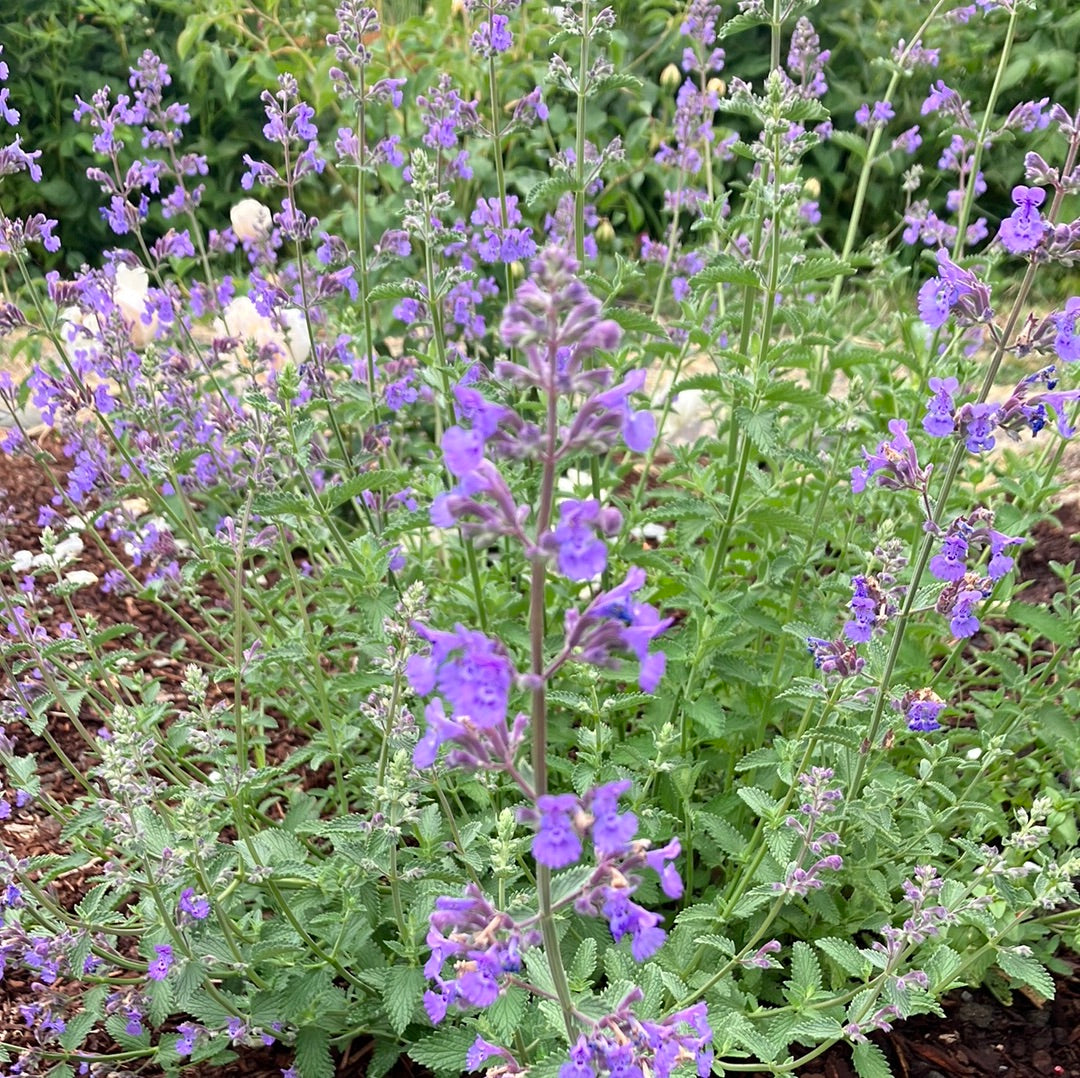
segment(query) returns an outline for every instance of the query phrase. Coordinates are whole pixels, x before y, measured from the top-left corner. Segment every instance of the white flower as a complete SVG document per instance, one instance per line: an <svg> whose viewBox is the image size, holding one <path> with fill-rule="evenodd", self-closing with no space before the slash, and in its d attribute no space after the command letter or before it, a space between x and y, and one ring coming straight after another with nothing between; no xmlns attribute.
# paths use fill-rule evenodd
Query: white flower
<svg viewBox="0 0 1080 1078"><path fill-rule="evenodd" d="M271 319L260 315L252 300L246 296L237 296L227 305L220 318L214 320L214 334L234 337L253 342L260 348L273 343L284 359L287 355L297 364L303 363L310 351L310 341L302 312L295 308L288 308L279 313L286 326L284 333Z"/></svg>
<svg viewBox="0 0 1080 1078"><path fill-rule="evenodd" d="M132 268L120 262L115 269L113 298L128 326L132 345L137 350L142 350L155 338L159 325L157 314L153 314L149 323L142 321L149 289L149 274L143 266ZM96 337L100 331L99 323L94 313L84 312L76 307L67 307L61 313L63 338L70 345L97 351L96 343L90 344L87 336L79 331L81 326Z"/></svg>
<svg viewBox="0 0 1080 1078"><path fill-rule="evenodd" d="M69 584L77 588L85 587L96 583L99 579L97 575L87 570L73 570L65 574L65 581Z"/></svg>
<svg viewBox="0 0 1080 1078"><path fill-rule="evenodd" d="M14 573L26 573L32 568L34 556L30 550L20 549L14 553L11 565L11 571Z"/></svg>
<svg viewBox="0 0 1080 1078"><path fill-rule="evenodd" d="M269 208L254 198L248 198L242 200L230 209L230 219L234 233L242 241L256 241L264 239L269 235L272 224L272 216Z"/></svg>

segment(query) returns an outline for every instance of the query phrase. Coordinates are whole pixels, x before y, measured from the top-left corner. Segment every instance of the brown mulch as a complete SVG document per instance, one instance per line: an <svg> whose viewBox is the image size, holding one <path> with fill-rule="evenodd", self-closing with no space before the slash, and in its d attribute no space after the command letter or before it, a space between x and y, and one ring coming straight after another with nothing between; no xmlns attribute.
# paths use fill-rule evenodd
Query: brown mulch
<svg viewBox="0 0 1080 1078"><path fill-rule="evenodd" d="M874 1036L900 1078L1080 1078L1080 965L1074 965L1073 976L1057 978L1057 994L1052 1001L1034 1001L1019 995L1008 1008L986 991L961 991L943 1000L946 1018L924 1015L898 1024L892 1034ZM145 660L155 677L165 679L167 689L181 678L184 663L204 657L191 639L179 657L171 654L177 627L151 605L87 588L76 594L76 604L82 613L94 612L102 624L133 623L140 629L146 647ZM29 461L0 455L0 557L19 548L38 550L37 506L50 497L53 490L39 467ZM1080 531L1080 507L1074 504L1060 511L1058 524L1043 522L1035 531L1035 542L1019 559L1021 579L1033 581L1024 598L1044 602L1062 588L1049 563L1080 561L1080 545L1072 537ZM24 856L56 851L59 827L41 810L29 805L3 824L5 841ZM292 1059L289 1050L279 1046L245 1052L225 1068L190 1067L184 1072L200 1078L277 1078ZM22 750L39 753L43 788L60 803L69 803L79 792L72 779L44 742L24 729L11 728ZM17 1006L30 1000L28 977L11 970L0 984L0 1039L11 1042L23 1034ZM95 763L93 751L70 720L60 717L50 722L50 733L83 773ZM799 1072L803 1078L855 1078L848 1048L839 1044ZM338 1078L363 1078L368 1046L359 1043L340 1061ZM56 883L57 896L70 908L83 892L88 874L76 873ZM102 575L108 565L89 540L80 566ZM281 759L295 743L295 736L282 725L276 754ZM425 1073L402 1058L391 1078L410 1078ZM161 1071L149 1066L127 1072L157 1078ZM199 625L199 613L185 607L184 615ZM100 1041L93 1046L102 1051L108 1046Z"/></svg>

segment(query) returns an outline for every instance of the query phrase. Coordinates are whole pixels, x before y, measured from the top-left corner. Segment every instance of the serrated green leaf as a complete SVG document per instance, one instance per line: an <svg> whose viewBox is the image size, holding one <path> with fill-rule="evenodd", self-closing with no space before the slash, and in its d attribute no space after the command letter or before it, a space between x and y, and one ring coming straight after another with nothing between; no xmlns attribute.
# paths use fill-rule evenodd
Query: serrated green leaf
<svg viewBox="0 0 1080 1078"><path fill-rule="evenodd" d="M335 1068L329 1045L330 1036L327 1031L315 1026L305 1026L297 1033L295 1045L294 1064L301 1078L334 1078Z"/></svg>
<svg viewBox="0 0 1080 1078"><path fill-rule="evenodd" d="M520 1029L528 1001L528 993L522 988L511 986L502 991L491 1006L486 1009L485 1014L499 1040L505 1042L510 1041L514 1033Z"/></svg>
<svg viewBox="0 0 1080 1078"><path fill-rule="evenodd" d="M892 1078L892 1073L887 1060L882 1049L872 1042L855 1044L852 1054L852 1062L860 1078Z"/></svg>
<svg viewBox="0 0 1080 1078"><path fill-rule="evenodd" d="M649 334L658 338L667 339L668 335L664 327L645 312L634 308L615 306L611 306L604 309L604 314L628 333L639 334Z"/></svg>
<svg viewBox="0 0 1080 1078"><path fill-rule="evenodd" d="M1032 989L1046 1000L1054 998L1055 986L1051 975L1037 959L1031 955L1020 954L1013 950L1002 948L996 952L996 963L1012 980Z"/></svg>
<svg viewBox="0 0 1080 1078"><path fill-rule="evenodd" d="M771 816L776 810L778 802L762 789L750 786L739 786L736 791L741 800L751 808L758 816L763 818Z"/></svg>
<svg viewBox="0 0 1080 1078"><path fill-rule="evenodd" d="M423 996L425 981L423 971L415 967L396 965L387 969L383 985L383 1005L392 1029L400 1035L408 1025L417 1006Z"/></svg>
<svg viewBox="0 0 1080 1078"><path fill-rule="evenodd" d="M696 287L709 287L720 284L731 284L747 287L759 287L762 283L759 273L754 267L731 255L721 254L712 259L707 266L691 278L691 283Z"/></svg>
<svg viewBox="0 0 1080 1078"><path fill-rule="evenodd" d="M412 298L422 301L426 299L424 288L418 281L410 279L404 279L379 283L369 290L367 298L369 302L373 302L386 299Z"/></svg>
<svg viewBox="0 0 1080 1078"><path fill-rule="evenodd" d="M792 978L787 984L800 1000L807 1000L822 988L823 982L821 967L811 945L802 940L793 942L791 965Z"/></svg>
<svg viewBox="0 0 1080 1078"><path fill-rule="evenodd" d="M570 978L583 985L590 981L596 968L598 948L596 939L592 937L586 937L579 945L569 969Z"/></svg>
<svg viewBox="0 0 1080 1078"><path fill-rule="evenodd" d="M861 976L868 963L857 947L848 940L835 937L826 937L814 941L815 946L835 962L847 973L853 976Z"/></svg>
<svg viewBox="0 0 1080 1078"><path fill-rule="evenodd" d="M461 1028L440 1029L407 1048L409 1058L437 1073L458 1076L464 1072L466 1054L475 1040L476 1032Z"/></svg>
<svg viewBox="0 0 1080 1078"><path fill-rule="evenodd" d="M526 203L528 207L532 208L542 204L552 204L561 194L574 190L574 182L573 177L566 175L559 175L541 180L530 189L526 196Z"/></svg>
<svg viewBox="0 0 1080 1078"><path fill-rule="evenodd" d="M838 276L845 276L854 273L854 267L841 259L829 256L813 256L796 266L792 275L792 280L797 283L809 281L828 281Z"/></svg>

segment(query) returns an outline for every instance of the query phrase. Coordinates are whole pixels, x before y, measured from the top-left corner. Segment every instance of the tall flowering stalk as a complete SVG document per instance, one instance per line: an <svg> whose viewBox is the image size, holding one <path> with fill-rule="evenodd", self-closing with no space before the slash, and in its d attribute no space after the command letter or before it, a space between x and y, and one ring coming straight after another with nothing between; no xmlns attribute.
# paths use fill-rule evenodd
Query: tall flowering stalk
<svg viewBox="0 0 1080 1078"><path fill-rule="evenodd" d="M565 612L562 647L552 656L545 647L549 572L580 583L600 579L607 566L607 542L621 527L621 514L593 500L562 500L556 517L556 482L571 460L583 453L606 453L622 440L631 451L646 451L656 434L652 413L633 411L629 398L643 383L640 370L614 385L610 368L589 369L593 353L615 347L621 331L577 277L578 264L558 246L543 250L502 317L502 339L522 360L497 362L494 374L501 386L540 395L543 420L534 426L509 407L489 402L476 387L459 386L454 392L462 422L447 429L441 441L445 466L458 483L434 502L430 516L438 526L459 526L466 537L486 544L502 536L519 545L530 565L528 669L518 672L504 643L459 625L452 633L416 624L432 651L409 661L408 674L413 691L433 698L425 709L426 729L413 757L418 767L431 766L444 744L452 746L446 762L470 770L482 769L506 774L526 800L518 818L533 825L538 904L536 915L518 919L495 909L475 885L464 899L440 898L431 919L432 955L425 970L436 986L424 998L429 1017L439 1022L450 1007L489 1006L507 985L521 983L522 953L542 942L553 989L570 1043L578 1039L562 1072L569 1078L648 1060L662 1074L692 1051L704 1062L710 1034L702 1007L642 1029L633 1050L621 1033L608 1043L599 1031L634 1025L631 994L613 1015L598 1022L576 1008L564 966L554 917L572 904L578 914L605 917L616 942L628 936L634 959L644 962L665 940L659 917L631 900L645 869L656 873L666 895L681 895L682 881L669 862L680 853L677 839L658 851L636 838L637 816L619 810L618 801L632 786L627 780L604 784L581 796L549 792L548 687L568 663L615 667L621 652L636 658L641 689L653 692L664 670L664 656L650 645L672 622L635 597L645 583L644 572L632 568L620 585L595 592L584 607ZM536 512L517 504L495 461L530 460L540 467ZM551 872L578 864L590 838L597 863L571 895L555 900ZM507 719L514 690L528 693L530 710ZM449 958L455 958L453 978L445 974Z"/></svg>

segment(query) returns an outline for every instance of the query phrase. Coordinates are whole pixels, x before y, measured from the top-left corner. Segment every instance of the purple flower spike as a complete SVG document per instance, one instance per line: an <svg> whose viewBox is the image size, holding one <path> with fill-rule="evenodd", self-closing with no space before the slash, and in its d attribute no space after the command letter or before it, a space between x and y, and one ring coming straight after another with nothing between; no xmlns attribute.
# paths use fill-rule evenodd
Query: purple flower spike
<svg viewBox="0 0 1080 1078"><path fill-rule="evenodd" d="M539 825L533 844L533 854L538 863L554 869L560 869L575 863L580 859L582 852L582 843L573 822L573 815L579 808L578 798L571 794L557 795L544 795L537 799L537 808L539 812Z"/></svg>

